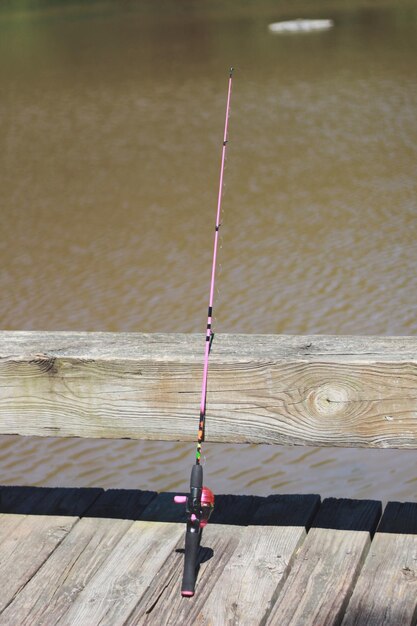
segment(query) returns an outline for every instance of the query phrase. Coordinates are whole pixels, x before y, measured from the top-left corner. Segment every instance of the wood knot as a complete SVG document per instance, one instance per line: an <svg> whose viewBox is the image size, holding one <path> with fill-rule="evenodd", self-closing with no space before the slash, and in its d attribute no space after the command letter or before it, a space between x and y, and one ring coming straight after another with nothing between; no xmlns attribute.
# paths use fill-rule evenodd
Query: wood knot
<svg viewBox="0 0 417 626"><path fill-rule="evenodd" d="M402 567L402 573L407 580L415 580L416 576L415 571L412 569L408 567L404 567L403 569Z"/></svg>
<svg viewBox="0 0 417 626"><path fill-rule="evenodd" d="M344 414L346 411L346 404L351 398L351 390L343 384L337 383L325 383L310 392L307 399L313 413L326 416L333 417L339 414Z"/></svg>

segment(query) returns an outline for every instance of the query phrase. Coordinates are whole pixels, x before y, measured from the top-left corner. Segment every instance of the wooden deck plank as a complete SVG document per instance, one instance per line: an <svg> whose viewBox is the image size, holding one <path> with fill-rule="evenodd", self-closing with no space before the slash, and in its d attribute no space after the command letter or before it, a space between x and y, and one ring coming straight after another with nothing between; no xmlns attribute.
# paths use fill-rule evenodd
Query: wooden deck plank
<svg viewBox="0 0 417 626"><path fill-rule="evenodd" d="M151 625L156 624L160 626L197 623L200 615L201 608L210 594L225 566L235 551L246 528L239 526L225 526L213 524L204 529L199 555L200 565L195 597L191 598L183 598L180 592L183 567L184 525L181 525L181 537L176 547L162 567L158 578L154 580L148 593L142 597L127 620L126 625L146 624Z"/></svg>
<svg viewBox="0 0 417 626"><path fill-rule="evenodd" d="M225 624L277 624L311 626L332 624L382 626L415 625L417 617L417 504L388 503L369 549L370 540L380 516L380 504L375 502L328 499L318 508L318 496L273 496L267 497L219 496L221 505L204 533L200 555L201 562L194 599L184 599L180 594L183 561L184 525L170 521L161 523L157 519L173 520L182 507L171 506L172 494L126 493L113 489L96 509L96 513L112 512L115 519L62 517L14 514L0 514L0 626L43 624L48 625L100 624L132 626L138 624L217 626ZM40 500L25 489L19 493L40 510L51 510L68 500L58 491L50 494L51 504L45 503L45 490ZM136 505L142 503L141 515L150 521L118 520L117 505L124 503L131 516L137 511ZM6 504L20 506L11 491ZM230 525L240 517L248 525ZM312 525L306 538L305 528Z"/></svg>
<svg viewBox="0 0 417 626"><path fill-rule="evenodd" d="M13 599L16 594L32 577L78 521L77 517L45 516L24 516L3 514L0 519L0 528L6 524L11 525L15 524L7 536L3 536L0 545L0 611L4 610Z"/></svg>
<svg viewBox="0 0 417 626"><path fill-rule="evenodd" d="M390 626L396 624L405 626L417 624L417 503L389 503L374 538L345 614L343 626Z"/></svg>
<svg viewBox="0 0 417 626"><path fill-rule="evenodd" d="M339 623L350 594L370 545L370 535L364 531L342 531L330 529L312 529L297 556L279 597L265 624L277 624L313 626L320 624L327 625Z"/></svg>
<svg viewBox="0 0 417 626"><path fill-rule="evenodd" d="M26 519L26 515L16 515L0 514L0 544L11 536L15 528Z"/></svg>
<svg viewBox="0 0 417 626"><path fill-rule="evenodd" d="M0 514L0 626L64 625L71 626L76 624L126 626L142 624L218 626L225 624L284 624L288 626L326 626L330 624L382 626L415 625L417 620L417 503L389 503L381 520L379 502L326 499L318 510L318 496L281 496L259 497L219 496L211 522L204 531L199 556L201 562L195 596L191 599L181 598L180 591L183 564L184 524L173 521L184 517L182 508L172 504L172 495L114 490L102 495L84 493L84 504L93 501L90 508L98 517L9 514ZM51 490L49 505L46 490L8 490L4 508L19 509L24 499L36 511L55 510L69 512L78 508L70 505L71 491ZM145 517L147 521L120 519L126 513L131 516ZM107 511L114 519L100 518ZM377 532L369 543L380 519Z"/></svg>
<svg viewBox="0 0 417 626"><path fill-rule="evenodd" d="M204 531L199 556L201 563L197 580L196 595L191 599L181 598L180 589L182 576L184 536L179 541L176 552L172 553L152 586L151 593L143 597L128 620L127 624L216 624L237 623L237 615L243 623L251 624L255 614L259 617L266 611L269 601L285 578L291 557L297 545L305 536L305 526L309 526L320 502L319 496L282 495L269 497L231 496L218 496L210 524ZM151 506L153 518L163 505L164 501L161 493ZM227 589L228 599L223 607L219 606L218 594L223 596ZM258 524L249 526L244 524Z"/></svg>
<svg viewBox="0 0 417 626"><path fill-rule="evenodd" d="M417 535L386 534L376 533L351 599L347 608L343 626L390 626L398 624L402 626L415 625L417 617Z"/></svg>
<svg viewBox="0 0 417 626"><path fill-rule="evenodd" d="M371 542L370 534L375 528L380 512L380 503L365 501L354 501L327 499L323 504L311 528L294 561L291 569L278 597L265 623L272 625L278 624L311 626L336 624L340 622Z"/></svg>
<svg viewBox="0 0 417 626"><path fill-rule="evenodd" d="M218 441L302 445L417 448L417 337L298 337L250 335L216 335L211 354L210 379L207 401L206 441ZM2 331L0 335L0 433L45 436L70 436L194 441L199 403L202 337L197 335L109 333L47 333Z"/></svg>
<svg viewBox="0 0 417 626"><path fill-rule="evenodd" d="M84 518L78 522L25 586L16 596L0 616L0 625L9 626L13 624L21 626L31 626L35 624L50 625L56 624L69 608L75 599L112 551L133 522L126 520Z"/></svg>
<svg viewBox="0 0 417 626"><path fill-rule="evenodd" d="M247 626L261 623L263 617L270 611L271 605L282 587L289 572L294 555L306 537L306 530L302 527L251 527L244 528L239 543L223 570L198 616L198 624L211 625L236 624Z"/></svg>
<svg viewBox="0 0 417 626"><path fill-rule="evenodd" d="M79 624L116 626L124 623L140 599L147 591L163 564L175 548L183 528L182 524L135 521L117 544L111 554L78 595L68 610L57 623L61 625Z"/></svg>

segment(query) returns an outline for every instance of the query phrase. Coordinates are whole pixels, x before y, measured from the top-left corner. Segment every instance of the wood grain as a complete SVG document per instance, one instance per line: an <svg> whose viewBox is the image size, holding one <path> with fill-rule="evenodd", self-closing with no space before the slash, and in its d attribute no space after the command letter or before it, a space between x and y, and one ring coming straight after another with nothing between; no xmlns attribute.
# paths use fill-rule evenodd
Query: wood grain
<svg viewBox="0 0 417 626"><path fill-rule="evenodd" d="M417 448L417 337L301 337L250 335L215 335L211 356L207 404L206 441L302 445ZM0 332L0 434L177 440L194 441L199 407L203 344L203 336L169 334Z"/></svg>
<svg viewBox="0 0 417 626"><path fill-rule="evenodd" d="M211 593L201 610L196 623L203 626L230 624L238 624L242 626L250 626L261 623L263 616L269 613L273 600L279 593L289 572L294 555L306 536L304 527L258 527L241 528L241 537L238 545L231 558L226 564Z"/></svg>
<svg viewBox="0 0 417 626"><path fill-rule="evenodd" d="M292 568L269 614L262 624L273 625L277 624L313 626L319 624L323 626L340 624L343 615L371 542L371 535L377 525L381 510L379 502L367 500L353 500L329 498L322 503L313 521L312 526L293 563Z"/></svg>
<svg viewBox="0 0 417 626"><path fill-rule="evenodd" d="M341 620L349 598L370 545L370 535L365 531L348 531L333 529L313 528L309 532L294 562L293 566L265 624L269 625L284 624L288 626L310 626L339 624Z"/></svg>
<svg viewBox="0 0 417 626"><path fill-rule="evenodd" d="M220 510L204 530L199 555L200 564L195 597L181 598L180 589L183 566L184 525L171 521L173 513L167 504L172 501L172 494L141 493L136 498L128 491L125 511L134 516L137 504L144 521L46 515L0 514L0 625L82 625L137 626L141 624L218 626L239 624L324 626L364 624L370 626L415 625L417 616L416 570L417 548L417 504L392 502L386 506L382 519L380 502L329 498L319 506L316 496L218 497ZM49 494L51 504L31 497L27 489L8 494L7 507L18 507L25 497L35 510L67 510L68 493ZM121 492L111 491L105 499L103 493L89 508L96 516L110 511L117 518L117 507L125 501ZM91 500L88 493L81 493L84 508Z"/></svg>
<svg viewBox="0 0 417 626"><path fill-rule="evenodd" d="M21 626L31 626L38 624L53 626L69 608L75 599L108 556L133 522L125 520L117 520L84 518L77 523L61 543L0 616L0 625L4 626L15 624Z"/></svg>
<svg viewBox="0 0 417 626"><path fill-rule="evenodd" d="M62 625L85 624L89 626L113 626L124 624L132 611L146 592L162 566L174 549L177 542L184 529L182 524L137 521L133 523L117 544L107 559L77 596L69 609L56 623Z"/></svg>
<svg viewBox="0 0 417 626"><path fill-rule="evenodd" d="M384 512L347 609L342 626L389 626L393 624L401 624L401 626L414 626L417 622L417 503L409 503L389 502Z"/></svg>
<svg viewBox="0 0 417 626"><path fill-rule="evenodd" d="M245 527L226 525L209 524L204 530L199 555L200 566L197 579L195 596L191 598L183 598L180 592L183 569L184 526L182 526L183 532L176 546L176 550L172 552L161 568L157 578L155 577L148 593L142 597L126 622L126 626L148 625L170 626L198 624L202 616L202 608L212 592L225 567L233 555L245 530Z"/></svg>
<svg viewBox="0 0 417 626"><path fill-rule="evenodd" d="M69 532L79 518L73 517L13 515L4 514L0 518L0 527L2 531L0 535L0 612L4 609L13 599L18 592L32 577Z"/></svg>
<svg viewBox="0 0 417 626"><path fill-rule="evenodd" d="M297 496L287 495L264 498L244 496L217 496L216 507L209 525L204 529L199 556L200 566L197 580L196 595L190 599L183 599L180 593L183 565L184 531L177 545L177 549L171 553L155 579L148 593L142 597L126 623L130 626L141 624L158 624L162 625L191 624L256 624L269 608L269 602L285 579L294 551L306 535L305 526L309 524L319 506L319 496ZM150 519L173 520L172 514L165 495L160 493L145 511Z"/></svg>
<svg viewBox="0 0 417 626"><path fill-rule="evenodd" d="M372 545L354 590L343 621L343 626L389 626L396 624L403 626L412 626L416 624L417 616L417 535L409 535L377 533L374 538Z"/></svg>

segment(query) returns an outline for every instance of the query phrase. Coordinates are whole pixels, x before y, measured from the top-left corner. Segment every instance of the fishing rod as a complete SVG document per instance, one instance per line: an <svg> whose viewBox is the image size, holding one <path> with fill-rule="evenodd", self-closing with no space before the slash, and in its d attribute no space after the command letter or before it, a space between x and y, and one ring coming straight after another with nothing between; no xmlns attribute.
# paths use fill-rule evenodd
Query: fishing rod
<svg viewBox="0 0 417 626"><path fill-rule="evenodd" d="M219 233L221 222L221 213L225 159L228 140L228 130L233 72L231 67L229 75L221 161L214 240L207 323L205 342L204 360L201 393L200 412L195 463L192 468L190 480L190 492L188 496L175 496L175 502L185 504L187 517L184 558L184 567L181 591L182 596L189 597L194 596L197 571L197 558L203 529L207 524L214 507L214 495L212 491L203 485L203 469L201 463L201 452L205 432L206 404L209 358L213 337L212 324L215 278L217 262L217 256Z"/></svg>

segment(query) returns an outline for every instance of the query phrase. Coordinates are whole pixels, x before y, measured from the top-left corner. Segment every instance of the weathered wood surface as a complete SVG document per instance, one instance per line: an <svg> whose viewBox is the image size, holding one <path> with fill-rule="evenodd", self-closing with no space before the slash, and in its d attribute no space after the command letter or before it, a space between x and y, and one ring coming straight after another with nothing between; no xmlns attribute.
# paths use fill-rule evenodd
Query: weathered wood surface
<svg viewBox="0 0 417 626"><path fill-rule="evenodd" d="M116 624L124 624L142 596L146 594L164 563L173 551L184 529L182 524L136 521L118 543L109 557L80 593L58 623L63 624L96 624L112 626Z"/></svg>
<svg viewBox="0 0 417 626"><path fill-rule="evenodd" d="M258 618L268 610L271 599L285 580L293 555L306 535L305 526L309 525L319 506L319 496L272 496L268 498L256 497L218 496L212 520L204 531L200 550L199 593L189 602L185 602L180 593L183 562L182 550L184 541L183 536L174 552L163 566L150 594L143 597L129 618L129 625L144 624L176 625L245 624L251 625L258 623ZM144 516L153 517L165 504L164 494L160 494L150 506L152 513Z"/></svg>
<svg viewBox="0 0 417 626"><path fill-rule="evenodd" d="M305 527L293 527L251 526L240 530L238 544L217 579L210 594L201 608L198 621L207 626L212 623L221 624L235 624L250 626L257 624L260 615L266 615L274 598L279 594L292 565L296 551L306 537ZM206 544L211 546L209 536Z"/></svg>
<svg viewBox="0 0 417 626"><path fill-rule="evenodd" d="M41 565L61 542L77 521L75 517L25 516L10 514L3 514L0 518L0 528L3 527L0 546L0 611L7 607L16 594L32 577Z"/></svg>
<svg viewBox="0 0 417 626"><path fill-rule="evenodd" d="M33 626L33 624L55 624L66 613L97 570L98 570L133 522L128 520L83 518L75 525L73 529L16 596L0 616L0 624L17 624L21 626ZM2 550L0 545L0 555Z"/></svg>
<svg viewBox="0 0 417 626"><path fill-rule="evenodd" d="M389 503L374 538L367 558L356 585L343 621L343 626L386 626L417 623L417 504Z"/></svg>
<svg viewBox="0 0 417 626"><path fill-rule="evenodd" d="M327 500L323 504L299 552L283 588L266 621L267 625L284 624L288 626L295 626L299 624L336 624L340 623L371 543L371 534L375 527L380 515L380 506L377 502L338 500Z"/></svg>
<svg viewBox="0 0 417 626"><path fill-rule="evenodd" d="M43 491L35 488L32 494L13 488L2 488L0 494L10 509L12 501L17 509L28 496L39 510L48 510L49 515L20 515L13 512L0 514L0 626L90 625L130 626L146 624L203 626L289 624L316 626L363 624L415 626L417 613L416 572L417 504L389 503L374 535L381 513L380 502L327 499L320 505L318 496L220 497L221 509L217 520L205 529L199 555L200 564L195 597L190 599L180 597L180 589L183 561L184 526L177 521L152 521L167 503L166 494L114 491L90 490L79 491L85 508L82 519L72 515L65 490L56 489L49 504ZM68 514L60 517L53 515L53 506L59 507L65 500ZM175 518L173 509L161 517ZM121 519L127 512L132 519Z"/></svg>
<svg viewBox="0 0 417 626"><path fill-rule="evenodd" d="M216 335L213 343L207 401L206 441L215 441L313 445L417 448L417 337L336 337L314 336L303 337L248 335ZM177 440L194 440L198 413L202 367L203 337L198 335L152 334L0 332L0 434Z"/></svg>

